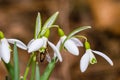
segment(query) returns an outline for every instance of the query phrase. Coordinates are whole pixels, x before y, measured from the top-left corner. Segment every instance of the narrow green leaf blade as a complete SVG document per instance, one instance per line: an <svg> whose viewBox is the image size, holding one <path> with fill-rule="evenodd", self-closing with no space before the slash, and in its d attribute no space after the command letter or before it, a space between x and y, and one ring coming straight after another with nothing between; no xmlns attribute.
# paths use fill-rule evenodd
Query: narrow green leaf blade
<svg viewBox="0 0 120 80"><path fill-rule="evenodd" d="M53 58L46 68L43 74L40 78L42 80L49 80L49 78L55 66L56 60L57 59Z"/></svg>
<svg viewBox="0 0 120 80"><path fill-rule="evenodd" d="M54 13L51 17L50 16L43 26L42 30L41 35L45 35L44 34L48 28L49 28L53 25L51 24L54 24L55 21L59 13L60 12L58 12Z"/></svg>
<svg viewBox="0 0 120 80"><path fill-rule="evenodd" d="M13 66L9 63L7 64L4 62L6 68L9 74L11 79L13 80L14 76L14 70Z"/></svg>
<svg viewBox="0 0 120 80"><path fill-rule="evenodd" d="M91 26L82 26L84 27L79 27L71 32L68 36L67 39L71 38L71 37L81 31L91 28Z"/></svg>
<svg viewBox="0 0 120 80"><path fill-rule="evenodd" d="M36 20L35 31L35 36L34 34L35 40L37 38L39 33L40 33L41 29L41 24L42 24L41 20L41 16L39 12L38 13Z"/></svg>
<svg viewBox="0 0 120 80"><path fill-rule="evenodd" d="M31 69L31 75L30 80L34 80L35 76L35 68L36 64L35 61L32 61L32 67L31 65L32 69L31 67L32 71Z"/></svg>
<svg viewBox="0 0 120 80"><path fill-rule="evenodd" d="M36 80L40 80L40 74L39 69L38 62L36 62Z"/></svg>
<svg viewBox="0 0 120 80"><path fill-rule="evenodd" d="M18 57L18 53L16 43L14 43L14 49L13 54L14 52L13 56L14 60L14 80L19 80L19 68Z"/></svg>

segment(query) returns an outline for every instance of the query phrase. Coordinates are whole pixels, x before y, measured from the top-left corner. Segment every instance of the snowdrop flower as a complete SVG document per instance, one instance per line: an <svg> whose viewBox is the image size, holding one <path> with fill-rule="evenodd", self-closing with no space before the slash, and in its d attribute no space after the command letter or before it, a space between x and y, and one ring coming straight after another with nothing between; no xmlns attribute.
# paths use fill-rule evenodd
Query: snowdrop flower
<svg viewBox="0 0 120 80"><path fill-rule="evenodd" d="M85 72L89 64L93 64L97 63L97 61L94 55L95 54L96 54L102 57L112 66L113 66L113 62L112 61L108 56L101 52L90 49L90 45L86 40L85 45L86 51L84 55L82 57L80 61L80 66L81 72ZM93 53L94 53L94 54L93 55Z"/></svg>
<svg viewBox="0 0 120 80"><path fill-rule="evenodd" d="M48 30L45 35L41 38L33 39L28 43L28 53L34 52L35 51L39 51L43 53L44 53L46 48L47 48L47 42L48 44L53 50L56 54L60 62L62 62L62 58L60 53L56 46L52 43L49 41L48 42L49 31L50 30Z"/></svg>
<svg viewBox="0 0 120 80"><path fill-rule="evenodd" d="M20 40L14 39L6 39L4 36L3 32L0 31L0 59L2 59L5 63L9 63L10 59L10 53L11 51L9 43L14 44L16 42L17 47L21 48L22 49L27 50L27 46L22 42Z"/></svg>
<svg viewBox="0 0 120 80"><path fill-rule="evenodd" d="M64 35L64 32L62 31L62 29L60 29L59 27L58 32L61 37L60 40L58 41L57 46L59 49L60 47L63 44L64 47L67 51L74 55L79 55L79 49L78 48L79 46L83 46L82 42L78 39L74 37L71 38L66 40L67 36ZM66 40L66 41L65 40Z"/></svg>

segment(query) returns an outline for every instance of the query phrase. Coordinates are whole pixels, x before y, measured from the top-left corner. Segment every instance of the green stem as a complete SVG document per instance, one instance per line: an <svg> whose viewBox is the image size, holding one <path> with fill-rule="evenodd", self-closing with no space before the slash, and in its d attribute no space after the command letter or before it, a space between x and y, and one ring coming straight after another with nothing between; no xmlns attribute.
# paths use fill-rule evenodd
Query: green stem
<svg viewBox="0 0 120 80"><path fill-rule="evenodd" d="M34 80L35 72L36 60L36 56L34 56L32 62L32 69L31 76L30 80Z"/></svg>
<svg viewBox="0 0 120 80"><path fill-rule="evenodd" d="M84 36L80 35L77 35L73 37L76 37L85 39L86 42L87 40L88 39Z"/></svg>
<svg viewBox="0 0 120 80"><path fill-rule="evenodd" d="M40 78L40 80L49 80L50 75L52 72L55 66L56 60L58 59L54 58L53 58L46 68L43 74Z"/></svg>
<svg viewBox="0 0 120 80"><path fill-rule="evenodd" d="M33 52L29 60L24 74L23 79L24 80L26 80L30 67L30 65L31 65L34 54Z"/></svg>

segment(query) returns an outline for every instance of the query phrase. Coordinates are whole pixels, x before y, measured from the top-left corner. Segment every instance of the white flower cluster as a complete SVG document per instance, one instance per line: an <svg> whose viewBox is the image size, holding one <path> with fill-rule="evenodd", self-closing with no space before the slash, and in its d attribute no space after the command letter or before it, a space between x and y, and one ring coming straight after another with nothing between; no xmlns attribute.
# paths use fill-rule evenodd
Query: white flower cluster
<svg viewBox="0 0 120 80"><path fill-rule="evenodd" d="M14 44L16 42L17 47L22 48L20 49L28 50L28 53L30 53L38 51L41 53L45 53L46 48L47 50L47 45L48 45L52 48L54 52L54 56L53 57L58 59L61 63L63 61L62 57L60 53L63 47L65 49L72 54L78 56L79 54L79 48L77 47L83 47L85 46L86 51L84 55L82 57L80 61L80 66L81 72L84 72L87 68L89 64L93 64L98 62L97 61L93 53L97 54L101 56L105 59L111 64L109 65L113 65L113 63L111 59L103 53L98 51L92 50L90 47L90 46L89 42L85 39L86 40L84 44L75 36L75 34L81 31L92 27L88 26L82 27L76 29L67 36L66 36L61 28L57 26L53 25L53 24L55 21L58 14L58 12L57 12L51 16L43 26L42 28L41 25L41 19L40 14L39 12L36 20L35 34L34 39L33 39L29 42L27 46L22 42L20 40L14 39L7 39L5 38L3 33L0 30L0 59L2 59L5 63L9 63L10 59L10 55L11 49L9 43ZM52 28L53 27L57 27L59 36L60 36L60 40L58 42L56 46L51 42L48 39L50 32L50 28ZM45 56L49 58L51 57L49 56ZM51 62L50 60L52 59L49 59L49 62Z"/></svg>

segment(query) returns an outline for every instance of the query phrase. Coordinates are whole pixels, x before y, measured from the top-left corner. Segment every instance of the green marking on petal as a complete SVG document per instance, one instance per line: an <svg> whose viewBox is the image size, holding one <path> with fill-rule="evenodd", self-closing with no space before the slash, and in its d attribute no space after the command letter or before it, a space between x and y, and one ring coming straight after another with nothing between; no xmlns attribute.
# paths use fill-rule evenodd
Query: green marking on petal
<svg viewBox="0 0 120 80"><path fill-rule="evenodd" d="M0 39L3 39L4 37L4 35L2 31L0 31Z"/></svg>
<svg viewBox="0 0 120 80"><path fill-rule="evenodd" d="M96 58L92 58L90 61L91 65L92 64L98 63L97 62Z"/></svg>

